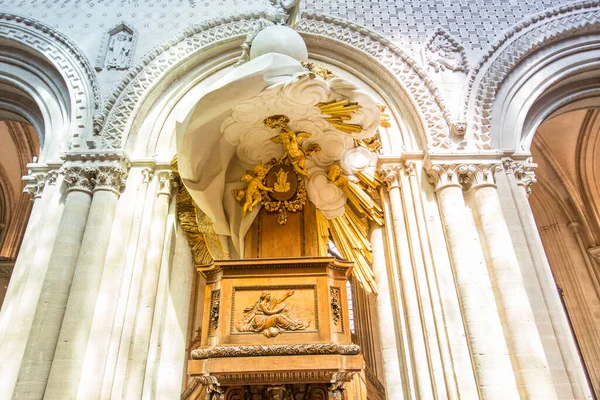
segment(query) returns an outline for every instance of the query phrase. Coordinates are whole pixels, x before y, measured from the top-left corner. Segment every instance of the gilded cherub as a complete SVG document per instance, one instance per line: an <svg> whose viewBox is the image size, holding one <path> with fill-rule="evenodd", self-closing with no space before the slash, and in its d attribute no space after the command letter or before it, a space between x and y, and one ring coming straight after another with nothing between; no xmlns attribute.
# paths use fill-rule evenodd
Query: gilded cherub
<svg viewBox="0 0 600 400"><path fill-rule="evenodd" d="M263 163L259 163L254 166L252 173L246 173L241 177L241 181L245 182L248 184L245 190L234 189L232 192L235 198L239 201L241 201L245 198L242 211L242 216L245 216L249 212L251 212L256 205L261 202L262 198L261 190L269 192L273 192L273 189L267 187L262 183L268 171L268 170Z"/></svg>
<svg viewBox="0 0 600 400"><path fill-rule="evenodd" d="M281 143L284 149L284 155L279 159L280 163L284 158L288 157L295 171L299 174L305 176L308 180L310 177L305 167L306 157L321 149L317 144L311 145L307 151L301 145L302 141L310 137L311 133L303 132L296 133L287 127L290 121L288 117L284 115L275 115L269 117L264 120L264 125L272 129L281 128L280 134L269 139L275 143Z"/></svg>

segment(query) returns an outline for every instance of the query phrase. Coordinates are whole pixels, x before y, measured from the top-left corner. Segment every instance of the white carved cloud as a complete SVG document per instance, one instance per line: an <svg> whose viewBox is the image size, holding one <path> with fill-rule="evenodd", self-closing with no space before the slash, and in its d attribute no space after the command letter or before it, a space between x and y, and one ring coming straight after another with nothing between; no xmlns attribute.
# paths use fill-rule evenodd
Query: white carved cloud
<svg viewBox="0 0 600 400"><path fill-rule="evenodd" d="M284 154L281 144L271 142L270 138L277 135L278 131L266 128L262 122L269 116L282 114L290 118L289 128L295 132L308 132L312 136L303 143L305 148L316 142L322 150L309 157L311 178L307 187L309 198L328 218L333 218L344 213L345 196L342 191L327 181L326 168L334 162L339 162L347 173L355 173L368 167L373 155L365 148L355 149L353 139L362 139L374 136L380 121L380 111L376 103L370 96L359 89L355 84L344 79L336 78L327 81L306 73L301 73L288 80L275 85L233 107L231 115L225 118L221 126L221 131L225 140L236 148L236 154L241 161L248 164L266 163L273 158L279 158ZM325 118L317 104L345 99L359 103L362 107L346 122L361 125L364 131L354 134L349 134L335 128Z"/></svg>
<svg viewBox="0 0 600 400"><path fill-rule="evenodd" d="M195 105L177 125L177 142L179 169L182 180L196 203L213 222L216 234L230 237L239 254L243 254L243 238L256 213L242 218L240 205L232 199L231 190L244 187L244 183L239 180L245 170L260 162L265 163L284 154L281 144L271 142L270 138L278 134L280 130L264 127L263 119L280 113L290 119L289 128L295 132L308 132L312 136L303 142L304 148L316 142L322 149L308 158L306 165L311 177L307 185L308 198L330 219L343 214L346 197L335 185L328 183L326 172L329 165L338 162L347 174L352 174L374 164L369 159L374 155L354 147L354 139L368 138L375 135L380 122L380 111L374 99L351 82L340 78L325 80L308 73L298 61L284 55L271 53L257 58L235 69L204 91ZM364 130L355 134L349 134L335 128L321 112L318 103L345 99L362 105L347 123L360 124Z"/></svg>

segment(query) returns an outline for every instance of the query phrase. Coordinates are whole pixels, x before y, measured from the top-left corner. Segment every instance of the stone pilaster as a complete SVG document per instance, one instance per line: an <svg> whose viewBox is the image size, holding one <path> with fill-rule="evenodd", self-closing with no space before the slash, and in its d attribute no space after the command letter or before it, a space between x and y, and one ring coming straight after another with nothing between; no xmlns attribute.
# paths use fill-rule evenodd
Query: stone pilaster
<svg viewBox="0 0 600 400"><path fill-rule="evenodd" d="M499 309L503 318L503 323L506 328L509 348L517 361L520 391L530 398L553 399L557 398L545 352L525 286L522 273L506 221L504 217L493 174L502 170L501 163L468 164L462 168L464 176L463 181L473 193L473 212L478 227Z"/></svg>
<svg viewBox="0 0 600 400"><path fill-rule="evenodd" d="M89 180L93 195L72 283L48 382L44 397L50 399L75 398L82 370L87 345L94 315L93 311L96 303L112 226L118 198L127 176L127 166L119 160L94 163L87 163L86 169L90 174Z"/></svg>
<svg viewBox="0 0 600 400"><path fill-rule="evenodd" d="M471 217L463 198L463 184L472 185L475 171L466 163L440 160L426 160L425 168L437 195L451 261L456 282L476 377L481 395L484 399L520 398L507 345L489 274L487 270L483 252L479 245L479 240ZM482 170L480 174L489 184L489 176ZM471 176L467 175L472 170Z"/></svg>

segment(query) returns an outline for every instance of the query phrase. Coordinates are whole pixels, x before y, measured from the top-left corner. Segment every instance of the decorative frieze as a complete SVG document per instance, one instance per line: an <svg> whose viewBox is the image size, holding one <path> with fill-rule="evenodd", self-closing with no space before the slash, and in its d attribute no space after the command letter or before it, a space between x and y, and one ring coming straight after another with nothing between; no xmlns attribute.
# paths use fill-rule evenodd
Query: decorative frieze
<svg viewBox="0 0 600 400"><path fill-rule="evenodd" d="M196 349L191 352L192 360L214 358L237 357L262 356L278 356L301 355L326 355L331 354L352 355L356 355L360 353L360 346L355 344L319 343L315 344L267 345L269 346L257 345L223 346L204 347Z"/></svg>

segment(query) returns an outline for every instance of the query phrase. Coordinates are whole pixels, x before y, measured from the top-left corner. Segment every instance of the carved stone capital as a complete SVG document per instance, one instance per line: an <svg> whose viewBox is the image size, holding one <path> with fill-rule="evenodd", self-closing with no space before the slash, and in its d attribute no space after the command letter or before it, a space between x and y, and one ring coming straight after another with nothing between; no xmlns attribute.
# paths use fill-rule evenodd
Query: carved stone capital
<svg viewBox="0 0 600 400"><path fill-rule="evenodd" d="M404 161L403 165L405 173L410 176L414 176L416 172L415 163L410 161Z"/></svg>
<svg viewBox="0 0 600 400"><path fill-rule="evenodd" d="M518 185L524 187L528 196L531 192L531 187L536 181L534 170L537 166L537 164L532 162L532 158L529 158L523 161L516 161L511 159L507 159L503 161L504 168L507 174L512 173L516 179Z"/></svg>
<svg viewBox="0 0 600 400"><path fill-rule="evenodd" d="M387 186L389 192L392 188L396 188L400 187L400 183L399 174L403 167L399 165L390 164L388 165L384 165L379 168L378 173L380 177L382 182Z"/></svg>
<svg viewBox="0 0 600 400"><path fill-rule="evenodd" d="M94 167L94 176L91 181L94 185L94 191L105 190L114 192L119 194L126 181L127 171L120 165L104 165L100 166Z"/></svg>
<svg viewBox="0 0 600 400"><path fill-rule="evenodd" d="M93 181L95 173L95 169L89 166L75 165L71 165L67 166L63 166L60 170L60 173L64 175L63 181L67 188L67 192L74 191L83 191L91 194L94 188L94 184Z"/></svg>
<svg viewBox="0 0 600 400"><path fill-rule="evenodd" d="M174 179L174 175L171 171L167 171L163 170L164 171L155 171L155 175L157 178L159 187L158 188L157 195L164 195L171 196L173 189L177 186Z"/></svg>
<svg viewBox="0 0 600 400"><path fill-rule="evenodd" d="M460 183L459 174L458 170L461 165L453 164L436 164L434 165L429 165L426 169L428 176L429 182L433 185L436 192L441 190L447 187L462 187Z"/></svg>
<svg viewBox="0 0 600 400"><path fill-rule="evenodd" d="M494 163L492 164L463 164L459 165L458 169L460 182L465 190L474 189L489 186L496 188L494 174L502 169L501 163Z"/></svg>
<svg viewBox="0 0 600 400"><path fill-rule="evenodd" d="M30 174L22 178L26 183L23 192L32 195L33 199L40 198L46 183L47 176L48 174L44 172L40 172L32 173L30 170Z"/></svg>

